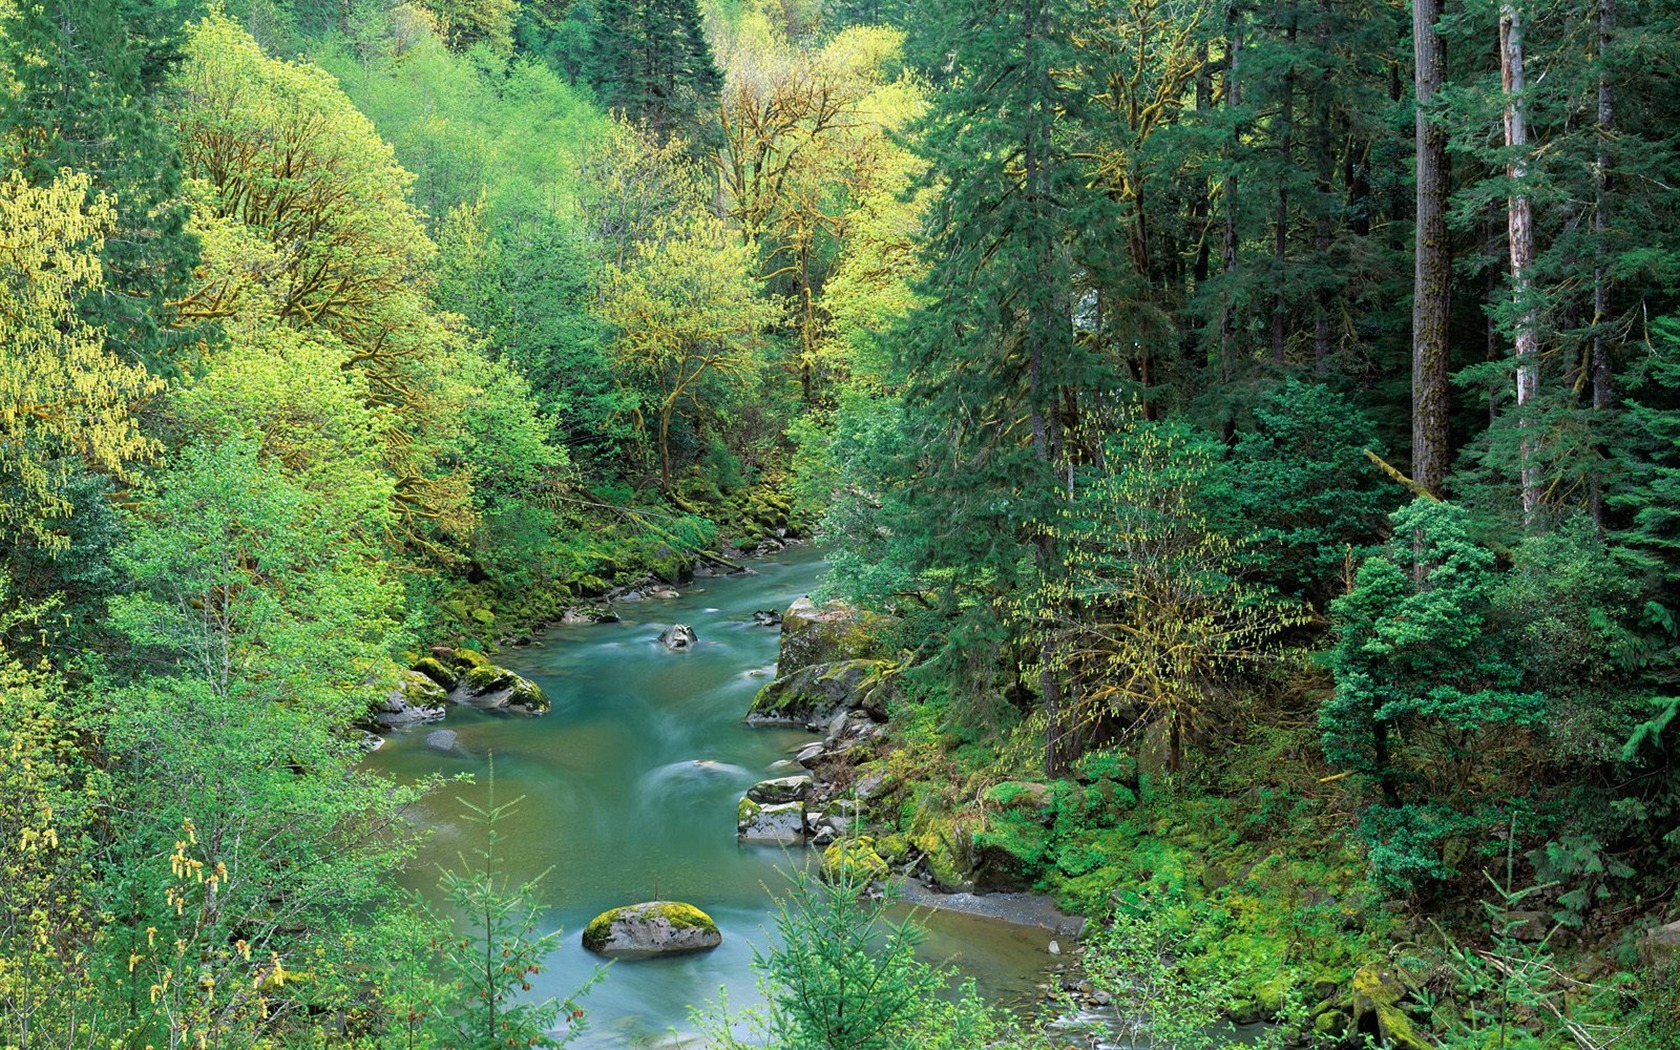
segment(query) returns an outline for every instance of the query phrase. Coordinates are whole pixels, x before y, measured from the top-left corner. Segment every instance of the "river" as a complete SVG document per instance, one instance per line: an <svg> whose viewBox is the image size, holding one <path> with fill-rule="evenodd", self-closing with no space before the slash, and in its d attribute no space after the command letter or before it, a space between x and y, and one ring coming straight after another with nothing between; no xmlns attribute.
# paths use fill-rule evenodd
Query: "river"
<svg viewBox="0 0 1680 1050"><path fill-rule="evenodd" d="M823 566L820 552L805 546L753 564L759 574L697 581L680 598L619 604L622 623L545 629L532 645L498 654L497 660L538 682L554 701L552 713L539 719L509 718L453 707L444 725L458 733L459 753L443 754L424 745L429 726L396 734L368 762L403 782L435 774L473 774L473 784L448 784L423 803L418 818L431 833L407 880L423 892L435 893L436 870L478 845L458 799L484 803L489 755L494 755L497 800L524 799L502 827L508 872L518 881L549 871L539 888L548 923L567 932L536 985L537 994L565 995L583 983L599 962L578 945L582 925L606 908L653 899L685 900L712 914L724 934L723 946L707 954L615 963L582 1002L590 1025L573 1046L586 1050L652 1045L692 1029L687 1012L725 990L734 1006L757 1001L751 948L768 944L771 898L791 857L779 849L740 846L735 837L735 803L794 746L813 739L801 730L749 729L741 721L754 693L773 674L779 632L752 624L754 610L780 609L815 587ZM922 911L918 916L931 933L923 952L932 962L954 962L995 1002L1027 1003L1051 959L1044 930L960 914ZM655 640L664 625L691 624L701 641L689 652L668 652Z"/></svg>

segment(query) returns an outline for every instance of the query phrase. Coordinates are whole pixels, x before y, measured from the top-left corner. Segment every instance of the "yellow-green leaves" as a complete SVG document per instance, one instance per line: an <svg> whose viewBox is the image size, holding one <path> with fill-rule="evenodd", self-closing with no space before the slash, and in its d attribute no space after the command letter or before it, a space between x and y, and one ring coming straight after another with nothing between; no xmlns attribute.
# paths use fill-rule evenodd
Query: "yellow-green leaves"
<svg viewBox="0 0 1680 1050"><path fill-rule="evenodd" d="M129 411L133 401L162 388L141 366L123 362L105 349L101 334L74 316L78 298L101 287L100 246L115 217L108 199L89 196L89 177L66 172L44 188L29 186L16 171L0 183L0 533L28 535L51 549L64 545L52 522L70 513L62 488L78 456L88 467L124 476L129 466L151 456L155 444L141 434Z"/></svg>
<svg viewBox="0 0 1680 1050"><path fill-rule="evenodd" d="M662 476L671 481L670 431L679 410L686 402L698 415L713 409L754 376L759 338L781 313L776 305L760 297L752 276L753 254L726 230L721 222L699 207L656 224L654 238L637 243L627 266L610 274L601 313L618 331L611 348L620 375L644 392L657 414Z"/></svg>

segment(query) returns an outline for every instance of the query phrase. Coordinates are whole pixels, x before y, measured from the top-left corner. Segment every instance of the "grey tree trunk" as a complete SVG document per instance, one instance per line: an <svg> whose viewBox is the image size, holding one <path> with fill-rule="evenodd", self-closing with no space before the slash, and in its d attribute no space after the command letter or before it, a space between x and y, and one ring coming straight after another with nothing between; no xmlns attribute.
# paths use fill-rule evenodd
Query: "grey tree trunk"
<svg viewBox="0 0 1680 1050"><path fill-rule="evenodd" d="M1611 312L1611 289L1607 263L1609 222L1612 203L1610 140L1613 134L1613 93L1607 57L1614 30L1616 9L1615 0L1598 0L1597 52L1600 65L1597 87L1596 130L1598 141L1595 169L1593 320L1591 363L1592 408L1600 431L1613 404L1613 371L1609 345L1603 333ZM1607 526L1602 473L1595 470L1592 479L1591 509L1596 527L1601 535ZM1606 455L1601 445L1598 455Z"/></svg>
<svg viewBox="0 0 1680 1050"><path fill-rule="evenodd" d="M1507 171L1513 190L1507 199L1507 225L1511 282L1517 313L1514 332L1516 367L1516 399L1520 437L1520 470L1521 500L1525 525L1534 523L1542 493L1534 422L1531 417L1539 386L1539 347L1538 316L1533 302L1532 271L1535 254L1532 203L1524 187L1529 172L1526 85L1522 15L1514 1L1501 5L1499 29L1502 81L1504 97L1504 138L1510 154Z"/></svg>
<svg viewBox="0 0 1680 1050"><path fill-rule="evenodd" d="M1412 466L1414 479L1429 492L1439 494L1449 467L1449 332L1451 259L1446 218L1448 183L1447 135L1444 128L1430 116L1430 106L1444 79L1445 47L1436 25L1442 14L1443 0L1413 0L1416 118L1415 262L1414 277L1412 397Z"/></svg>

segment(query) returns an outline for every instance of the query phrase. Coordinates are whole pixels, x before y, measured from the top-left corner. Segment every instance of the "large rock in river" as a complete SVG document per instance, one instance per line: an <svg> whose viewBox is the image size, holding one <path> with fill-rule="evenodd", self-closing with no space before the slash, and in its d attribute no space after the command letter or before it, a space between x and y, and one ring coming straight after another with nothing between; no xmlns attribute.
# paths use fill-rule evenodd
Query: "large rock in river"
<svg viewBox="0 0 1680 1050"><path fill-rule="evenodd" d="M371 714L371 720L375 727L382 729L398 728L436 721L444 717L446 695L443 689L425 675L412 671L401 671L397 686L383 699L376 704Z"/></svg>
<svg viewBox="0 0 1680 1050"><path fill-rule="evenodd" d="M548 713L551 705L549 699L535 683L507 669L489 663L466 670L456 687L448 696L451 701L487 710L499 710L514 714L537 715Z"/></svg>
<svg viewBox="0 0 1680 1050"><path fill-rule="evenodd" d="M658 641L668 649L674 651L684 651L693 647L698 642L697 633L687 624L676 624L666 628L660 635Z"/></svg>
<svg viewBox="0 0 1680 1050"><path fill-rule="evenodd" d="M738 837L741 842L790 845L803 843L807 830L805 806L803 800L780 803L760 803L749 796L742 798L738 806Z"/></svg>
<svg viewBox="0 0 1680 1050"><path fill-rule="evenodd" d="M793 802L802 802L808 799L814 786L811 776L795 775L761 781L748 789L747 798L762 805L769 804L783 804Z"/></svg>
<svg viewBox="0 0 1680 1050"><path fill-rule="evenodd" d="M785 677L809 666L881 655L874 625L868 615L853 607L837 603L826 603L819 607L806 596L794 601L782 616L778 674Z"/></svg>
<svg viewBox="0 0 1680 1050"><path fill-rule="evenodd" d="M722 938L715 921L692 905L679 902L653 901L612 909L599 915L586 926L582 934L583 948L597 954L639 956L675 954L709 950L721 944Z"/></svg>
<svg viewBox="0 0 1680 1050"><path fill-rule="evenodd" d="M748 723L755 725L794 725L821 731L841 711L866 710L876 717L885 719L884 684L880 673L888 666L886 661L867 659L851 659L805 666L791 673L784 673L759 691L747 716Z"/></svg>

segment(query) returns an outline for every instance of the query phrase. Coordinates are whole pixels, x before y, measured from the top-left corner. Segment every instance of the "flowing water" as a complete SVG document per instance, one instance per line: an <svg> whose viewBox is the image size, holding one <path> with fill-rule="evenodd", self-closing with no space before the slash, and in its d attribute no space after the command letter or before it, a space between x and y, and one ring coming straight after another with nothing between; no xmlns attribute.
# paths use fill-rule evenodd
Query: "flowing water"
<svg viewBox="0 0 1680 1050"><path fill-rule="evenodd" d="M563 996L582 984L599 962L579 946L580 928L603 909L653 899L686 900L713 915L725 937L720 949L699 955L615 963L582 1002L590 1018L587 1033L573 1045L585 1049L650 1045L691 1028L687 1010L726 991L734 1006L756 1001L751 947L769 943L770 892L783 884L779 871L805 854L736 844L735 804L752 782L784 773L769 768L812 735L799 730L749 729L741 721L755 691L773 675L779 631L751 624L754 610L781 609L813 588L823 567L819 551L800 547L754 565L759 574L697 581L679 599L620 604L621 623L548 629L531 646L499 654L498 660L538 682L554 701L550 715L536 719L509 718L453 707L444 725L458 734L458 750L444 754L425 745L434 725L394 734L368 761L404 781L435 774L473 774L473 784L447 784L425 801L419 819L433 832L408 880L421 891L435 891L435 871L480 844L458 798L484 804L489 756L494 755L496 800L524 799L501 827L508 872L520 881L548 871L539 888L549 924L567 931L535 990ZM993 1001L1026 1002L1049 962L1046 931L962 914L923 911L929 961L956 963ZM696 629L700 643L688 652L669 652L655 640L663 627L680 621Z"/></svg>

